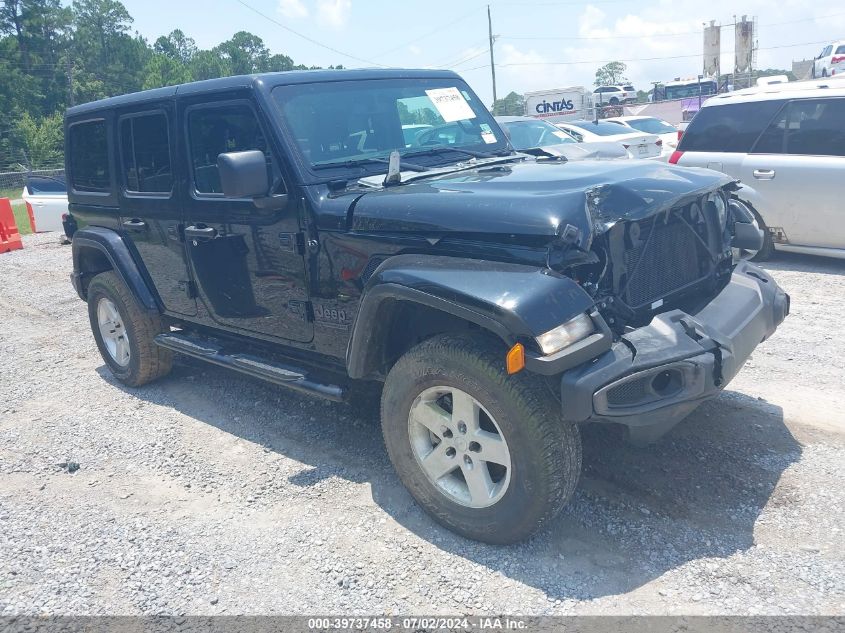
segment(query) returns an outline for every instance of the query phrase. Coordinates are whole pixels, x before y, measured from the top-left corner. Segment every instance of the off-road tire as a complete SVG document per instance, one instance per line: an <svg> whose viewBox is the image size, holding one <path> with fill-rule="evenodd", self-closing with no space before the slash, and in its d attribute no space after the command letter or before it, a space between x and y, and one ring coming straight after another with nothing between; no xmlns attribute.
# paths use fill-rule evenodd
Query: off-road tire
<svg viewBox="0 0 845 633"><path fill-rule="evenodd" d="M107 271L96 275L88 285L87 298L89 318L94 337L102 357L114 376L127 386L138 387L168 374L171 370L173 357L172 352L154 344L154 337L165 331L159 316L144 309L115 272ZM100 332L97 316L97 306L100 297L106 297L115 305L123 322L130 349L130 359L127 367L122 367L112 359L106 348Z"/></svg>
<svg viewBox="0 0 845 633"><path fill-rule="evenodd" d="M435 520L465 537L494 544L509 544L526 538L560 512L575 491L581 469L581 441L577 426L562 422L560 402L553 398L539 377L526 372L508 375L504 368L505 348L488 338L447 334L435 336L417 345L398 360L387 376L381 402L382 431L389 456L402 482L416 500ZM506 491L498 502L483 508L466 507L450 499L433 484L419 465L409 438L409 413L417 396L432 386L450 386L466 392L478 401L495 420L508 446L512 462L511 478Z"/></svg>

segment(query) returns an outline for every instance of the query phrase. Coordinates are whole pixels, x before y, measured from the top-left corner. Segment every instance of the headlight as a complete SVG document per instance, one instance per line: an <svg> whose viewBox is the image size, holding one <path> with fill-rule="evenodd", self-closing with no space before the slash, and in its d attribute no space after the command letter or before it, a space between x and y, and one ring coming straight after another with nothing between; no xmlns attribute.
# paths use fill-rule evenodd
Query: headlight
<svg viewBox="0 0 845 633"><path fill-rule="evenodd" d="M715 206L717 213L720 225L723 229L726 225L727 219L727 205L724 197L721 192L713 192L708 198L708 202L711 202Z"/></svg>
<svg viewBox="0 0 845 633"><path fill-rule="evenodd" d="M594 332L595 328L591 318L586 313L582 313L563 324L537 337L536 340L545 355L552 354L585 338Z"/></svg>

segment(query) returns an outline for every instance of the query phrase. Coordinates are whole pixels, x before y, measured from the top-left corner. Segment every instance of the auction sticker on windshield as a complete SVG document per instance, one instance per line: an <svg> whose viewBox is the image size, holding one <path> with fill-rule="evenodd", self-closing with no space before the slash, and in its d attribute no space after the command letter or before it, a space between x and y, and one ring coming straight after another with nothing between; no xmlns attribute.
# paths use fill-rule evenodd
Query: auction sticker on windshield
<svg viewBox="0 0 845 633"><path fill-rule="evenodd" d="M480 125L481 131L481 136L483 141L487 144L492 144L497 142L496 136L492 131L491 127L486 123Z"/></svg>
<svg viewBox="0 0 845 633"><path fill-rule="evenodd" d="M452 122L461 120L472 119L476 116L472 109L456 87L432 89L425 91L427 95L444 120L444 122Z"/></svg>

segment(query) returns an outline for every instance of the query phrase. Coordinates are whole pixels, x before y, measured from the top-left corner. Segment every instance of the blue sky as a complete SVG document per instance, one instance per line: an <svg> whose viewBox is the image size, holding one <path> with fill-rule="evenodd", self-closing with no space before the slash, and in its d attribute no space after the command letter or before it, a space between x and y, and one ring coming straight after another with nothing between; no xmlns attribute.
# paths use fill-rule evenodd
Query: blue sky
<svg viewBox="0 0 845 633"><path fill-rule="evenodd" d="M592 2L491 0L499 97L509 92L592 84L596 68L605 60L628 60L628 76L638 88L648 89L650 82L697 75L701 70L702 22L714 20L723 25L744 14L758 18L758 67L790 67L793 59L811 58L821 50L823 40L845 39L845 5L835 1L757 0L596 0ZM487 39L486 2L443 0L242 0L248 5L305 36L358 59L327 50L259 16L236 0L123 0L135 20L134 28L150 40L179 27L207 49L243 29L260 35L272 51L288 54L298 63L323 66L340 63L348 67L381 65L411 67L448 67L460 72L487 103L492 96ZM722 29L723 71L733 65L733 30Z"/></svg>

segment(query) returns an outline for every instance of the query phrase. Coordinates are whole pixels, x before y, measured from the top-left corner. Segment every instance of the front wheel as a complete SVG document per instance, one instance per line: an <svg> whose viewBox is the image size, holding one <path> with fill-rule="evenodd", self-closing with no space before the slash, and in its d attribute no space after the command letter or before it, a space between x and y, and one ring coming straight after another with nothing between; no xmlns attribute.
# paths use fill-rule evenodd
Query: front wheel
<svg viewBox="0 0 845 633"><path fill-rule="evenodd" d="M581 444L577 427L561 421L560 404L551 397L538 377L527 374L508 375L504 368L504 351L488 339L442 334L417 345L398 361L387 376L382 398L382 427L388 454L402 482L422 507L440 523L468 538L499 544L512 543L526 538L562 509L576 488L581 466Z"/></svg>

